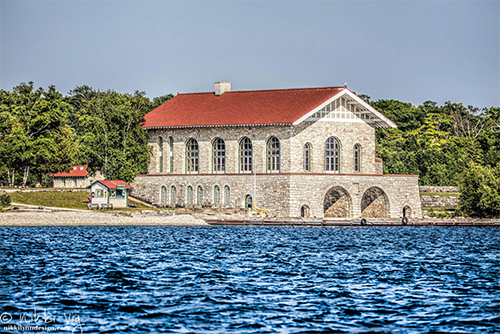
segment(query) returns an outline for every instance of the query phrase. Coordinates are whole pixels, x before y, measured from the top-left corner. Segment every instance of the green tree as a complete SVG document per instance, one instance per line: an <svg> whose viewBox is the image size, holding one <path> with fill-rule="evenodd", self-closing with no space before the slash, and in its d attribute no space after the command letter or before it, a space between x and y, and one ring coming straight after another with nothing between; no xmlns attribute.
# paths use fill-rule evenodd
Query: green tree
<svg viewBox="0 0 500 334"><path fill-rule="evenodd" d="M150 101L143 92L136 91L133 95L129 94L121 94L114 91L95 91L85 86L76 88L70 92L70 100L76 109L74 117L75 121L78 125L77 134L80 144L79 161L88 165L92 172L96 166L109 179L121 179L128 182L132 182L136 174L145 173L150 159L150 150L147 145L147 131L140 126L144 115L151 110L152 106Z"/></svg>
<svg viewBox="0 0 500 334"><path fill-rule="evenodd" d="M0 156L4 159L8 174L12 171L13 176L16 171L22 171L22 187L26 186L30 172L34 172L40 181L42 175L46 173L69 169L73 163L77 145L73 139L73 130L67 125L67 119L71 106L63 101L61 94L56 91L54 86L50 86L47 92L40 88L34 89L32 81L27 84L23 83L13 88L13 93L2 93L0 104L0 125L2 140L0 147Z"/></svg>
<svg viewBox="0 0 500 334"><path fill-rule="evenodd" d="M500 216L500 167L493 168L476 164L472 164L465 172L459 184L460 200L458 208L458 212L463 215L477 217L483 217L488 218Z"/></svg>
<svg viewBox="0 0 500 334"><path fill-rule="evenodd" d="M174 95L172 94L167 94L165 95L153 98L152 106L152 110L153 109L161 105L174 97Z"/></svg>

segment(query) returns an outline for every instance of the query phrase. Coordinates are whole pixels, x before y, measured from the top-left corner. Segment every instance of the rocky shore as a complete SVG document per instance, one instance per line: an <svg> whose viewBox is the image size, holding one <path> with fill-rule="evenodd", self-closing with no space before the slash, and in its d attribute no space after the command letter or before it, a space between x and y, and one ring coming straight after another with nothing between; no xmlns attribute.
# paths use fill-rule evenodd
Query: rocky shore
<svg viewBox="0 0 500 334"><path fill-rule="evenodd" d="M125 225L207 225L204 220L195 218L189 215L157 215L143 214L140 212L121 212L105 211L107 212L83 210L63 211L35 210L31 211L11 211L0 213L0 226L75 226L79 225L102 226Z"/></svg>

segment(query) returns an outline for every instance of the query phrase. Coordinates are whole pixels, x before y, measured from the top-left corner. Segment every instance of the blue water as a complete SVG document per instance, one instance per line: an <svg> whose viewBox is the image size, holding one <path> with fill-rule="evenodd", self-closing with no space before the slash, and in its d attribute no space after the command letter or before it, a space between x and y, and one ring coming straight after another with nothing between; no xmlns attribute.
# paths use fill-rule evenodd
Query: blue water
<svg viewBox="0 0 500 334"><path fill-rule="evenodd" d="M0 227L0 332L18 333L21 325L28 333L31 327L77 333L154 332L207 333L427 333L500 333L500 227L319 227L177 226L131 227Z"/></svg>

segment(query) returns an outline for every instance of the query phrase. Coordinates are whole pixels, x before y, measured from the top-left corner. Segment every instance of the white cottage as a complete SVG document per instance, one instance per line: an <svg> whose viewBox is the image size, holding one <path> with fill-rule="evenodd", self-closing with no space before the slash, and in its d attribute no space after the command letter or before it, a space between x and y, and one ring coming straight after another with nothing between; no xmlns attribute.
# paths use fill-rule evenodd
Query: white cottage
<svg viewBox="0 0 500 334"><path fill-rule="evenodd" d="M128 207L128 198L129 194L133 187L121 180L97 180L90 185L85 188L91 188L91 200L90 204L96 204L102 207L110 206L114 208L115 207Z"/></svg>

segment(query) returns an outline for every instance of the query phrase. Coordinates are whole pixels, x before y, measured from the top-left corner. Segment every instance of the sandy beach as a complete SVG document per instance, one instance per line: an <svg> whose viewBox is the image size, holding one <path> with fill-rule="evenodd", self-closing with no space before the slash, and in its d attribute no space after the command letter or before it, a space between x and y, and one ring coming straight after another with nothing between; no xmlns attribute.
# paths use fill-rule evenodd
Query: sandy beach
<svg viewBox="0 0 500 334"><path fill-rule="evenodd" d="M128 212L124 213L118 212L105 212L82 210L74 211L12 211L0 213L0 226L57 226L88 225L101 226L124 225L208 225L201 219L197 219L189 215L166 216L164 215L149 215L138 212Z"/></svg>

